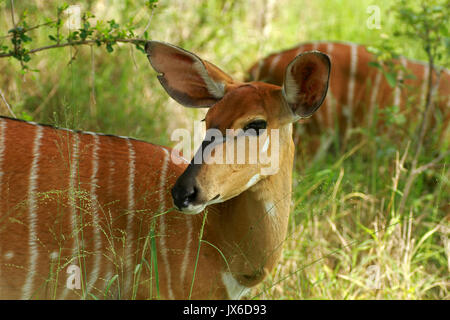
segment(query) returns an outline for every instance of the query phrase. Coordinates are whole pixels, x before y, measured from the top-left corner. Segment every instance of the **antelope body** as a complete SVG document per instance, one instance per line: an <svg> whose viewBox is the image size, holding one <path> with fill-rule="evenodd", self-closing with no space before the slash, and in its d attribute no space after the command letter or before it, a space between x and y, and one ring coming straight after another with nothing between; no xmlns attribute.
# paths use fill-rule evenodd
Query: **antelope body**
<svg viewBox="0 0 450 320"><path fill-rule="evenodd" d="M276 265L286 233L291 195L291 175L294 152L291 123L301 117L308 117L320 106L326 93L330 66L328 58L319 52L307 53L295 58L287 68L286 84L282 87L258 82L246 83L235 82L220 69L189 52L168 44L152 41L146 45L148 57L166 91L185 107L210 107L205 119L207 128L215 128L225 133L225 129L240 129L263 123L265 131L279 130L280 168L275 174L260 175L261 164L220 164L176 163L170 149L130 138L62 129L8 118L0 117L0 299L76 299L80 298L135 299L161 298L166 299L236 299L262 280ZM269 139L262 134L254 139ZM205 140L199 152L209 144Z"/></svg>
<svg viewBox="0 0 450 320"><path fill-rule="evenodd" d="M410 122L423 114L423 110L426 94L426 88L429 71L428 65L423 62L410 60L403 57L394 61L395 66L402 66L397 73L397 82L403 85L391 88L381 70L368 64L376 61L376 57L362 45L350 43L318 41L318 42L303 43L293 48L269 55L256 63L248 70L247 81L261 81L282 86L285 69L293 57L303 52L311 50L317 50L328 55L333 63L333 68L330 75L330 87L326 98L320 110L311 118L303 122L302 128L305 128L309 136L332 129L338 128L341 136L347 133L350 128L365 125L372 126L375 116L375 111L378 112L378 127L384 123L380 110L393 105L400 107L400 111ZM441 73L439 85L436 94L436 103L443 120L443 128L441 132L441 141L446 137L450 116L450 70L444 69ZM294 140L298 142L300 131L295 127ZM317 149L317 143L310 146L313 150ZM433 73L433 81L436 82L436 77Z"/></svg>

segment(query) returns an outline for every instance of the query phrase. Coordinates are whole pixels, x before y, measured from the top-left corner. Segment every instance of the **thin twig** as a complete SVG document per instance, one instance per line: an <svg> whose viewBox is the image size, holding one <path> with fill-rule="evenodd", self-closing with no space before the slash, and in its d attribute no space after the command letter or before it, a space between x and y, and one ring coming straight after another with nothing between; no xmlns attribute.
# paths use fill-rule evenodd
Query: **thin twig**
<svg viewBox="0 0 450 320"><path fill-rule="evenodd" d="M411 173L415 175L416 175L420 174L425 171L435 166L446 156L450 154L450 151L443 153L434 159L432 161L417 168Z"/></svg>
<svg viewBox="0 0 450 320"><path fill-rule="evenodd" d="M16 27L16 26L14 14L14 1L12 0L10 0L11 8L11 14L12 22L15 29Z"/></svg>
<svg viewBox="0 0 450 320"><path fill-rule="evenodd" d="M151 23L152 17L153 19L154 7L152 7L150 16L146 26L143 31L141 35L142 36L144 36L145 32L149 29Z"/></svg>
<svg viewBox="0 0 450 320"><path fill-rule="evenodd" d="M49 25L56 22L57 21L51 21L41 24L28 28L26 28L22 29L22 32L25 33L36 29L41 27ZM4 36L0 36L0 39L4 39L9 38L15 36L11 33L9 34Z"/></svg>
<svg viewBox="0 0 450 320"><path fill-rule="evenodd" d="M84 40L69 42L58 44L51 45L33 49L27 52L29 54L33 54L42 51L56 48L60 48L70 46L88 45L95 44L99 42L105 42L105 40L100 39L96 39L94 40ZM125 43L138 43L136 44L148 42L148 40L137 38L133 39L117 39L113 40L116 42ZM14 53L3 53L5 54L0 54L0 58L10 57L14 55Z"/></svg>
<svg viewBox="0 0 450 320"><path fill-rule="evenodd" d="M91 86L90 107L90 112L92 117L95 118L97 114L96 103L95 83L95 63L93 45L90 46L91 62Z"/></svg>
<svg viewBox="0 0 450 320"><path fill-rule="evenodd" d="M6 100L0 88L0 95L7 108L11 115L15 118L17 118L13 111L12 110L10 106Z"/></svg>
<svg viewBox="0 0 450 320"><path fill-rule="evenodd" d="M33 111L32 117L35 118L47 104L50 100L56 93L59 87L59 82L56 82L54 86L52 88L50 92L45 98L43 102Z"/></svg>

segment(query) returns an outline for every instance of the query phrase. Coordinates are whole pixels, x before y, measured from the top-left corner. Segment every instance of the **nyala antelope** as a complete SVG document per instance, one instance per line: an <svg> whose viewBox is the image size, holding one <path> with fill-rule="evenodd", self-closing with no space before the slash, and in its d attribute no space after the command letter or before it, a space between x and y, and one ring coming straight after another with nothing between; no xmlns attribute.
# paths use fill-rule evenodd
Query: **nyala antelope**
<svg viewBox="0 0 450 320"><path fill-rule="evenodd" d="M283 85L286 67L295 56L310 50L318 50L328 55L333 65L330 77L329 91L321 109L311 118L301 121L301 126L294 126L294 142L301 142L301 132L305 130L308 138L313 137L317 138L318 134L331 130L338 129L341 139L348 133L350 128L373 125L378 118L376 125L384 129L388 128L382 110L390 106L398 106L408 122L415 121L423 115L423 109L425 101L429 71L428 64L403 57L393 61L397 69L397 86L392 88L380 69L369 64L376 61L376 56L368 51L365 46L353 43L333 42L315 42L303 43L293 48L269 55L255 63L247 72L246 81L261 81L278 85ZM438 87L436 91L436 111L434 115L441 118L442 124L440 135L440 141L448 140L450 117L450 70L444 69L441 73ZM317 150L319 143L316 139L307 145L313 153ZM433 81L436 82L436 75L433 73Z"/></svg>
<svg viewBox="0 0 450 320"><path fill-rule="evenodd" d="M206 128L216 128L224 134L227 129L255 130L255 137L269 139L269 132L279 129L279 141L266 140L269 144L279 143L280 168L272 174L261 174L262 163L248 164L184 163L172 155L170 149L130 138L64 129L4 117L0 117L0 298L5 299L150 299L237 299L263 280L277 264L286 235L291 199L291 177L294 153L291 124L298 119L311 116L320 106L327 92L330 62L326 55L318 52L308 52L293 58L288 66L282 87L260 82L238 83L217 67L192 53L166 43L151 41L145 46L149 61L158 74L158 78L169 95L184 106L209 108L205 118ZM205 140L200 151L211 143ZM217 147L226 142L216 142Z"/></svg>

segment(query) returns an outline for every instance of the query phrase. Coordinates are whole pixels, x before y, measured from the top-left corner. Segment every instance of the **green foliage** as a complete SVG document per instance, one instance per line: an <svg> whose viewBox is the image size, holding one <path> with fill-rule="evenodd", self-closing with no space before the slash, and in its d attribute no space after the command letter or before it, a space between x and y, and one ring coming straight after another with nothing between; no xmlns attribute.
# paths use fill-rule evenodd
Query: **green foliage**
<svg viewBox="0 0 450 320"><path fill-rule="evenodd" d="M399 22L397 30L394 31L394 36L416 41L420 40L421 44L426 52L434 57L444 65L449 66L449 56L450 50L449 41L450 39L448 17L450 16L450 2L447 0L429 0L413 1L399 0L396 11Z"/></svg>
<svg viewBox="0 0 450 320"><path fill-rule="evenodd" d="M104 44L107 52L110 53L114 52L113 46L119 42L129 42L134 44L138 50L144 52L142 48L143 41L138 39L134 39L135 35L133 21L132 17L123 27L113 19L105 21L98 19L94 25L91 25L91 20L95 18L95 15L88 11L84 12L81 18L82 26L77 30L69 30L68 36L64 37L61 32L63 25L63 15L70 6L65 3L57 7L57 15L55 21L48 17L44 17L45 23L30 28L27 19L27 10L24 10L21 16L20 24L7 32L11 34L11 46L5 45L0 46L0 57L5 57L10 56L20 61L23 69L29 68L24 63L29 62L31 58L30 54L41 49L35 48L31 49L25 45L29 43L33 40L29 35L29 31L40 28L46 28L55 29L55 34L48 34L48 39L56 44L53 46L49 46L45 49L56 48L63 46L71 46L84 45L94 43L98 46ZM147 2L147 7L152 10L156 7L158 1L152 0Z"/></svg>

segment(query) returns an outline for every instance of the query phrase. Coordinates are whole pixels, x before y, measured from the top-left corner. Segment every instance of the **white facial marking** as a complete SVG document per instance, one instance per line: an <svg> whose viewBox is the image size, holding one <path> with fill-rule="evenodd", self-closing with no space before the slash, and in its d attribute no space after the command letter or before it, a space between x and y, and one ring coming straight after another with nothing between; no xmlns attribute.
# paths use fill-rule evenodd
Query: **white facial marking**
<svg viewBox="0 0 450 320"><path fill-rule="evenodd" d="M276 208L274 203L270 201L266 201L265 203L264 201L264 208L266 213L271 216L276 216Z"/></svg>
<svg viewBox="0 0 450 320"><path fill-rule="evenodd" d="M262 149L261 151L262 153L266 153L268 149L269 145L269 137L267 137L264 144Z"/></svg>
<svg viewBox="0 0 450 320"><path fill-rule="evenodd" d="M233 300L237 300L239 299L247 293L247 292L251 289L242 285L234 278L230 272L223 272L222 275L222 281L226 288L228 295L229 299Z"/></svg>
<svg viewBox="0 0 450 320"><path fill-rule="evenodd" d="M247 183L245 187L245 190L249 189L251 187L257 183L258 182L260 178L260 174L257 174L253 176Z"/></svg>
<svg viewBox="0 0 450 320"><path fill-rule="evenodd" d="M9 260L13 258L14 257L14 253L11 251L9 251L5 253L4 256L5 260Z"/></svg>
<svg viewBox="0 0 450 320"><path fill-rule="evenodd" d="M201 212L206 208L207 204L207 203L203 204L199 204L197 205L189 204L188 207L182 209L184 210L180 211L185 214L191 215L195 215Z"/></svg>

